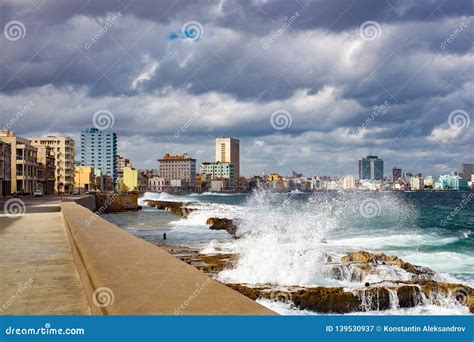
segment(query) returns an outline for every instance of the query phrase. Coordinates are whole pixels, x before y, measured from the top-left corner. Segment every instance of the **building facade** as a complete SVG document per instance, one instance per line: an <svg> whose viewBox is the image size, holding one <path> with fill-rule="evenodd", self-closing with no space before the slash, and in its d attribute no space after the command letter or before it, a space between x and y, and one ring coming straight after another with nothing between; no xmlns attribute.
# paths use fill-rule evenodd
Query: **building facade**
<svg viewBox="0 0 474 342"><path fill-rule="evenodd" d="M384 163L382 159L380 159L376 156L369 155L365 158L359 159L359 180L383 180L384 174Z"/></svg>
<svg viewBox="0 0 474 342"><path fill-rule="evenodd" d="M50 146L52 149L52 154L55 160L55 193L71 193L74 188L74 182L75 174L74 176L75 154L75 143L73 139L69 137L55 136L45 136L43 137L30 137L29 140L33 146L38 147Z"/></svg>
<svg viewBox="0 0 474 342"><path fill-rule="evenodd" d="M460 172L464 179L470 180L471 178L474 174L474 164L461 164L461 167Z"/></svg>
<svg viewBox="0 0 474 342"><path fill-rule="evenodd" d="M240 176L240 141L237 139L223 137L215 139L215 161L223 163L231 163L234 167L235 179L238 179Z"/></svg>
<svg viewBox="0 0 474 342"><path fill-rule="evenodd" d="M0 140L11 145L11 193L32 195L37 188L37 148L32 145L28 139L16 136L15 132L7 130L8 131L0 131Z"/></svg>
<svg viewBox="0 0 474 342"><path fill-rule="evenodd" d="M138 191L138 170L130 166L127 166L123 168L123 182L121 192L125 192Z"/></svg>
<svg viewBox="0 0 474 342"><path fill-rule="evenodd" d="M179 191L192 191L195 189L196 167L196 160L185 154L183 155L173 155L165 154L162 159L159 160L159 176L170 181L171 187L175 188Z"/></svg>
<svg viewBox="0 0 474 342"><path fill-rule="evenodd" d="M402 179L402 169L394 167L393 169L392 167L391 180L394 181L398 181L401 177Z"/></svg>
<svg viewBox="0 0 474 342"><path fill-rule="evenodd" d="M169 179L166 179L161 177L155 176L153 176L148 179L148 191L155 192L169 192L171 189L171 184Z"/></svg>
<svg viewBox="0 0 474 342"><path fill-rule="evenodd" d="M43 146L37 146L38 178L37 189L42 190L44 195L51 195L55 194L55 184L56 180L55 173L56 166L55 163L55 159L53 153L53 148L48 145Z"/></svg>
<svg viewBox="0 0 474 342"><path fill-rule="evenodd" d="M90 166L81 166L75 166L75 191L77 191L81 194L88 191L92 191L96 190L96 175L94 167Z"/></svg>
<svg viewBox="0 0 474 342"><path fill-rule="evenodd" d="M96 169L101 170L103 176L110 176L115 187L117 176L117 138L116 133L111 133L103 132L95 128L89 128L81 132L81 136L80 140L81 146L81 165L86 166L92 166Z"/></svg>
<svg viewBox="0 0 474 342"><path fill-rule="evenodd" d="M0 140L0 197L4 198L11 195L11 145L8 143Z"/></svg>
<svg viewBox="0 0 474 342"><path fill-rule="evenodd" d="M222 179L226 179L228 187L226 190L230 190L237 186L237 181L235 173L235 169L234 165L228 162L202 162L200 169L200 174L206 174L210 180Z"/></svg>

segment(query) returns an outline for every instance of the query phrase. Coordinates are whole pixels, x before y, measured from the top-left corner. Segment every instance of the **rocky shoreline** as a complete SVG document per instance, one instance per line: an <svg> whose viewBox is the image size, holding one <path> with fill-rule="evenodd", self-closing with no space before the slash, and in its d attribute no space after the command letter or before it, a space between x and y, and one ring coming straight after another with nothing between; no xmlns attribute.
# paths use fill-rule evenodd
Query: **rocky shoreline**
<svg viewBox="0 0 474 342"><path fill-rule="evenodd" d="M383 281L375 283L361 283L360 287L353 289L347 289L340 287L311 287L305 288L296 286L288 287L276 287L271 284L264 284L256 286L247 284L224 284L254 300L263 299L287 303L301 310L307 310L322 313L342 314L354 312L381 311L397 308L411 308L424 304L442 305L447 299L454 301L469 308L470 313L474 313L474 289L466 285L441 282L433 280L434 272L428 268L412 265L395 256L391 256L381 253L372 253L365 251L358 251L342 257L340 262L330 262L333 269L350 266L368 273L379 265L386 265L404 270L413 275L411 280L401 280ZM158 245L178 258L199 269L212 277L216 277L219 272L225 269L233 268L238 259L236 254L202 254L195 250L185 247L165 245ZM363 279L359 274L359 280Z"/></svg>
<svg viewBox="0 0 474 342"><path fill-rule="evenodd" d="M448 301L468 307L470 312L474 314L474 289L465 285L435 281L435 274L431 269L411 264L395 256L365 251L350 252L338 260L334 260L329 256L325 256L324 265L327 277L336 280L342 280L360 285L350 289L339 287L277 287L273 284L261 284L257 285L241 284L224 284L254 300L265 299L287 303L301 310L307 310L323 313L330 313L341 314L353 312L380 311L398 308L411 308L425 304L440 305ZM161 244L160 246L176 257L202 271L210 276L216 277L221 270L234 268L238 259L238 255L232 254L202 254L195 250L186 247ZM155 208L168 211L182 217L187 217L190 212L197 210L188 202L179 202L148 200L148 205ZM210 217L206 222L211 230L225 230L231 235L236 237L238 221L226 218ZM366 281L372 277L382 272L392 272L392 276L383 281L372 282Z"/></svg>

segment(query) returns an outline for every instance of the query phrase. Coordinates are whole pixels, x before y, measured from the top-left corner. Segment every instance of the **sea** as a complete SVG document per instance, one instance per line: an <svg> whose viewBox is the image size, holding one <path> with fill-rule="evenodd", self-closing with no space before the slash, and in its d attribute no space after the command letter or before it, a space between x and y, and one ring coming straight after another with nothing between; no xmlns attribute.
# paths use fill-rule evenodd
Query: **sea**
<svg viewBox="0 0 474 342"><path fill-rule="evenodd" d="M104 218L132 234L153 243L164 243L196 248L202 253L238 253L240 257L235 268L221 271L216 279L224 283L261 284L272 284L283 287L292 286L336 286L351 289L360 286L349 279L336 280L328 277L324 262L329 258L336 260L350 252L363 250L397 256L410 263L431 268L435 273L436 280L474 286L474 192L437 192L433 191L411 192L385 192L339 191L304 193L300 192L278 193L260 189L248 194L228 194L206 193L177 196L165 193L145 193L139 200L142 211L104 214ZM431 305L427 303L411 309L394 308L379 312L366 312L366 314L433 314L437 315L468 314L467 309L451 300L442 305ZM187 206L198 209L185 218L146 205L146 199L187 202ZM224 217L238 221L237 240L224 231L210 230L205 221L210 217ZM375 282L385 280L409 280L408 274L387 268L369 276L365 281ZM265 300L259 302L281 314L292 315L307 315L316 313L294 309L290 304Z"/></svg>

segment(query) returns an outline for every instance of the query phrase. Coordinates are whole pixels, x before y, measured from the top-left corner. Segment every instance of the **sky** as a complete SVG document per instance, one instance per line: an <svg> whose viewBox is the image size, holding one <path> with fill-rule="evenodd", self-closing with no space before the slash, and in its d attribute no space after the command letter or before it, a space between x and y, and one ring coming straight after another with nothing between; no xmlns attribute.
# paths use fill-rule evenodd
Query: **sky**
<svg viewBox="0 0 474 342"><path fill-rule="evenodd" d="M177 154L186 153L199 161L214 161L214 138L221 136L237 138L241 140L241 172L244 176L272 172L288 175L294 170L308 176L357 174L357 161L370 153L384 159L386 176L395 165L413 173L442 174L458 170L461 163L474 163L474 1L345 0L323 1L297 0L293 1L231 0L172 1L168 0L66 1L0 0L0 95L0 127L9 128L23 137L56 134L78 138L81 130L91 127L117 132L119 154L130 159L136 168L157 168L157 161L164 153Z"/></svg>

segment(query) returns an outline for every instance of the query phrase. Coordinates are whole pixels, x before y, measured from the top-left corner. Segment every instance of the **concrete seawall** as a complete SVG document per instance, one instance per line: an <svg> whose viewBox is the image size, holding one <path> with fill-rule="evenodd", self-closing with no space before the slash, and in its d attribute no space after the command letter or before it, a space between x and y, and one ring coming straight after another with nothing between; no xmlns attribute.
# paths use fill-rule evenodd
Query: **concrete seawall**
<svg viewBox="0 0 474 342"><path fill-rule="evenodd" d="M77 268L93 314L104 315L256 315L274 315L275 313L228 287L210 278L198 270L152 244L131 235L112 224L102 219L86 208L74 202L63 202L61 205L64 221L73 251L73 258Z"/></svg>

